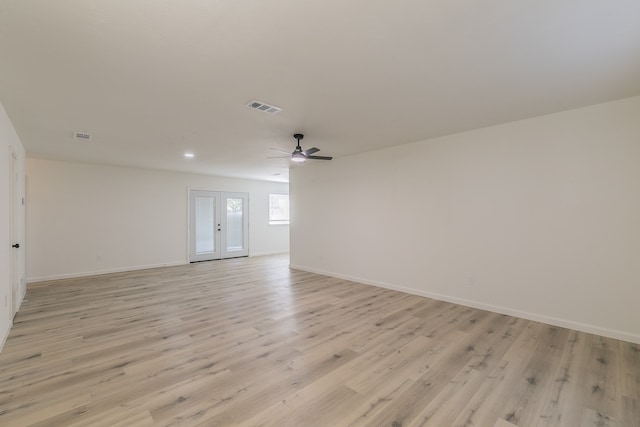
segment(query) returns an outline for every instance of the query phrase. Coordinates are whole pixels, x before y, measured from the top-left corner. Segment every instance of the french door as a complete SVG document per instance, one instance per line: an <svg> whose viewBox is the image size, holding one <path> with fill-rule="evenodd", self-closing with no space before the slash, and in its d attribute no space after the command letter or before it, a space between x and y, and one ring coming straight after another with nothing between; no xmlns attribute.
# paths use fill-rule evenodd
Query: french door
<svg viewBox="0 0 640 427"><path fill-rule="evenodd" d="M194 262L235 257L248 256L248 193L240 193L220 192L201 190L190 190L189 195L190 212L189 225L189 261Z"/></svg>

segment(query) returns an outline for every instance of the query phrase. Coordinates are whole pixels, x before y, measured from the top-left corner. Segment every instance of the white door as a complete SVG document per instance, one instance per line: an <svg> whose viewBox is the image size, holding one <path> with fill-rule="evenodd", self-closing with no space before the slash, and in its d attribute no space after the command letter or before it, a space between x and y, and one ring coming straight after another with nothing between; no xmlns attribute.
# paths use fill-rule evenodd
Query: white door
<svg viewBox="0 0 640 427"><path fill-rule="evenodd" d="M248 256L248 193L222 193L222 228L221 232L222 246L222 258L226 258Z"/></svg>
<svg viewBox="0 0 640 427"><path fill-rule="evenodd" d="M231 193L200 190L191 190L189 194L190 205L189 234L189 262L195 262L215 259L248 256L248 193Z"/></svg>
<svg viewBox="0 0 640 427"><path fill-rule="evenodd" d="M18 269L19 250L23 250L18 239L17 221L18 211L18 181L17 158L15 153L12 149L10 152L10 208L9 206L10 214L9 222L11 243L9 272L11 287L11 294L9 297L9 315L13 318L19 308L20 302L20 287Z"/></svg>
<svg viewBox="0 0 640 427"><path fill-rule="evenodd" d="M219 214L220 210L220 193L205 191L190 191L190 218L189 222L190 236L190 262L218 259L221 257L220 244L221 219Z"/></svg>

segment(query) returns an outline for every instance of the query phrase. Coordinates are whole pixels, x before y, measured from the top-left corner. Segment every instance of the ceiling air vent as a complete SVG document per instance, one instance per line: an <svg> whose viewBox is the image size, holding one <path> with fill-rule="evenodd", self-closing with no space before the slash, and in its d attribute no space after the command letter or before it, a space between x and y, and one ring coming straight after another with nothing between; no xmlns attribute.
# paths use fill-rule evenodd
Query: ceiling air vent
<svg viewBox="0 0 640 427"><path fill-rule="evenodd" d="M247 104L248 107L261 111L272 114L278 113L278 112L282 111L282 109L278 107L254 100Z"/></svg>
<svg viewBox="0 0 640 427"><path fill-rule="evenodd" d="M87 133L83 132L76 132L75 131L74 136L76 139L85 140L89 140L91 137L91 135Z"/></svg>

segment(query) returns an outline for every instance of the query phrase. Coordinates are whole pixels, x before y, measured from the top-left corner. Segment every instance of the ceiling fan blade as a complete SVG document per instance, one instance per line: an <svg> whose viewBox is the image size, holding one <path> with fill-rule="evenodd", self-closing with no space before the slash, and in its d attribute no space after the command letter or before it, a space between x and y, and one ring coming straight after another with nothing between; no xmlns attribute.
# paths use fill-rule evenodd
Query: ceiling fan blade
<svg viewBox="0 0 640 427"><path fill-rule="evenodd" d="M332 160L333 157L325 156L307 156L307 159L324 160Z"/></svg>
<svg viewBox="0 0 640 427"><path fill-rule="evenodd" d="M313 147L307 150L304 150L303 153L306 156L304 157L308 157L311 155L321 150L317 149L319 148Z"/></svg>
<svg viewBox="0 0 640 427"><path fill-rule="evenodd" d="M277 148L275 148L271 147L270 150L276 151L284 154L291 155L291 152Z"/></svg>

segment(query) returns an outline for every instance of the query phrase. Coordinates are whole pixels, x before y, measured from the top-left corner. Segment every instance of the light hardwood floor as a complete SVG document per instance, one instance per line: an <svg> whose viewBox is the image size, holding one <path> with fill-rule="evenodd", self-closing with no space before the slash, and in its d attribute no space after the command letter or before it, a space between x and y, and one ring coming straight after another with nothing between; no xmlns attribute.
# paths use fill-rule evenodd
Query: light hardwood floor
<svg viewBox="0 0 640 427"><path fill-rule="evenodd" d="M611 339L314 274L289 270L287 256L236 259L43 283L31 285L0 358L0 426L296 426L378 426L401 427L436 426L524 427L535 426L640 426L640 346Z"/></svg>

